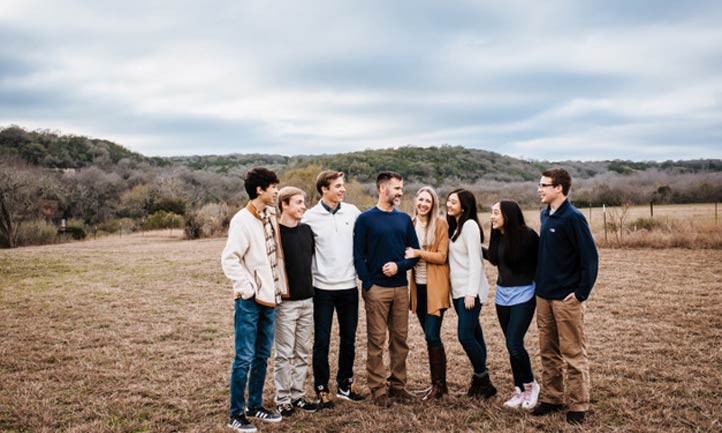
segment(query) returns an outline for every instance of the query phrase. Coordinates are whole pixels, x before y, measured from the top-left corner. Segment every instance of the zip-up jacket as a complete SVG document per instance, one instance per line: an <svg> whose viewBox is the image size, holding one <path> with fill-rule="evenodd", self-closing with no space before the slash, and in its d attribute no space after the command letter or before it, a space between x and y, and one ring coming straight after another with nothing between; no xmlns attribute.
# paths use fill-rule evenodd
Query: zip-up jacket
<svg viewBox="0 0 722 433"><path fill-rule="evenodd" d="M538 260L536 275L536 295L546 299L561 300L573 292L579 301L583 301L587 299L596 280L598 269L598 253L588 224L583 214L572 205L569 200L565 200L555 212L550 214L550 206L541 211L541 223Z"/></svg>
<svg viewBox="0 0 722 433"><path fill-rule="evenodd" d="M281 302L282 297L288 294L287 282L282 245L280 241L279 228L276 218L272 215L272 223L275 229L277 248L277 271L279 279L280 291L276 290L273 273L266 249L264 224L253 205L250 201L246 207L235 214L231 221L227 241L221 257L221 262L224 273L232 281L234 296L249 299L255 296L256 303L266 306L273 307Z"/></svg>

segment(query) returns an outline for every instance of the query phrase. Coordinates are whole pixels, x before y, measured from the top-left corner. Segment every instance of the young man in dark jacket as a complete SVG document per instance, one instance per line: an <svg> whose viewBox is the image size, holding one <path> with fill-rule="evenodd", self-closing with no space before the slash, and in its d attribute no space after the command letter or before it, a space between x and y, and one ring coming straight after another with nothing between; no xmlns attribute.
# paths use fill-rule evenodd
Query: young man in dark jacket
<svg viewBox="0 0 722 433"><path fill-rule="evenodd" d="M542 392L541 403L533 411L533 415L546 415L563 409L564 383L563 371L566 364L569 407L566 417L568 423L581 424L589 408L590 396L590 378L584 331L584 302L588 297L597 277L598 255L586 218L568 200L571 178L565 169L550 169L543 172L538 188L541 200L547 207L541 211L541 221L538 262L536 278L537 318L542 366Z"/></svg>

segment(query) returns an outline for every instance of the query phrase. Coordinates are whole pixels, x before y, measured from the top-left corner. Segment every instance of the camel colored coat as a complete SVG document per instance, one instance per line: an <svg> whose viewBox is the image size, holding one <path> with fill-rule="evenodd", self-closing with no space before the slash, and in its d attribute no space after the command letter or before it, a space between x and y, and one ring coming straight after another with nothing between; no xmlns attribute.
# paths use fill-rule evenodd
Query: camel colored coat
<svg viewBox="0 0 722 433"><path fill-rule="evenodd" d="M440 310L450 308L450 284L448 258L448 225L443 218L438 218L436 224L433 243L430 247L420 250L420 256L427 264L427 314L438 316L442 315ZM415 313L417 308L417 292L414 274L413 268L407 272L410 290L410 310Z"/></svg>

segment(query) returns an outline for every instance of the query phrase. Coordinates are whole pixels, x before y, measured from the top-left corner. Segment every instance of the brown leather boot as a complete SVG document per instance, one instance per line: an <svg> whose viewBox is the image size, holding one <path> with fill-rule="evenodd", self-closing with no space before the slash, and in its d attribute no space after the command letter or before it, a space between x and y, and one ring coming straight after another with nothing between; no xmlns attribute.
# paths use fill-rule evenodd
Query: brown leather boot
<svg viewBox="0 0 722 433"><path fill-rule="evenodd" d="M444 350L443 347L429 348L429 357L432 385L431 389L422 397L423 401L438 399L449 392L446 385L446 359Z"/></svg>

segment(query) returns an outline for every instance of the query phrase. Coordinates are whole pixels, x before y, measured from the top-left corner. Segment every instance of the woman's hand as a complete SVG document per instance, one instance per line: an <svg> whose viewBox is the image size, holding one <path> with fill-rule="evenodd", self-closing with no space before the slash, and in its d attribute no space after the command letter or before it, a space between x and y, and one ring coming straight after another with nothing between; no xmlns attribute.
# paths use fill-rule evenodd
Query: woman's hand
<svg viewBox="0 0 722 433"><path fill-rule="evenodd" d="M475 304L476 297L472 296L465 296L464 299L464 305L466 310L470 310L474 308Z"/></svg>
<svg viewBox="0 0 722 433"><path fill-rule="evenodd" d="M413 248L409 247L405 249L405 254L404 258L407 259L412 259L418 257L418 250L417 250Z"/></svg>

